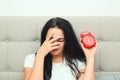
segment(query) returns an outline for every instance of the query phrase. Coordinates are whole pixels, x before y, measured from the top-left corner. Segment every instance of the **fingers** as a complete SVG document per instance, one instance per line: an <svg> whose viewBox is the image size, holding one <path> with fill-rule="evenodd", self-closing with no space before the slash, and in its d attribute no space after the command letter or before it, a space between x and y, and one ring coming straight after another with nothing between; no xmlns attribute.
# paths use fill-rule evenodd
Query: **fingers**
<svg viewBox="0 0 120 80"><path fill-rule="evenodd" d="M46 38L45 45L48 47L46 47L48 50L49 51L60 48L60 44L61 42L56 41L61 37L55 37L54 39L53 35L55 34L52 33L46 36Z"/></svg>
<svg viewBox="0 0 120 80"><path fill-rule="evenodd" d="M58 46L60 45L60 42L55 42L51 44L51 47Z"/></svg>
<svg viewBox="0 0 120 80"><path fill-rule="evenodd" d="M53 49L51 50L59 49L59 46L55 46L51 48Z"/></svg>
<svg viewBox="0 0 120 80"><path fill-rule="evenodd" d="M52 43L51 47L52 45L52 49L56 49L60 48L60 42L55 42L53 43Z"/></svg>
<svg viewBox="0 0 120 80"><path fill-rule="evenodd" d="M84 50L83 42L82 44L80 41L80 44L83 50Z"/></svg>
<svg viewBox="0 0 120 80"><path fill-rule="evenodd" d="M59 39L61 37L57 37L52 39L51 38L50 43L53 43Z"/></svg>
<svg viewBox="0 0 120 80"><path fill-rule="evenodd" d="M50 34L46 36L46 40L48 40L52 39L53 33Z"/></svg>
<svg viewBox="0 0 120 80"><path fill-rule="evenodd" d="M48 48L52 48L49 50L58 49L60 45L61 42L57 42L57 39L59 39L59 37L56 37L56 38L52 38L52 35L49 36L46 38L47 41L45 41L47 43L46 46L50 46ZM52 38L52 39L51 38Z"/></svg>

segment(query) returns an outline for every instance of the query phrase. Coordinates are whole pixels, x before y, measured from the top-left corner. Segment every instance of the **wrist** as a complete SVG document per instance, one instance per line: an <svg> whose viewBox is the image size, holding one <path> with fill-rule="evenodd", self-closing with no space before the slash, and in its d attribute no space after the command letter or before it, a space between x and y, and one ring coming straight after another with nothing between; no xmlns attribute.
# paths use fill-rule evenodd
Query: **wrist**
<svg viewBox="0 0 120 80"><path fill-rule="evenodd" d="M86 62L89 63L94 63L94 57L88 57L90 58L86 58Z"/></svg>
<svg viewBox="0 0 120 80"><path fill-rule="evenodd" d="M94 60L94 56L89 56L87 57L86 55L86 59L90 60Z"/></svg>
<svg viewBox="0 0 120 80"><path fill-rule="evenodd" d="M44 50L40 49L39 49L37 53L39 55L43 57L45 57L46 56L48 52Z"/></svg>
<svg viewBox="0 0 120 80"><path fill-rule="evenodd" d="M42 52L37 52L37 56L42 57L40 58L44 58L46 55Z"/></svg>

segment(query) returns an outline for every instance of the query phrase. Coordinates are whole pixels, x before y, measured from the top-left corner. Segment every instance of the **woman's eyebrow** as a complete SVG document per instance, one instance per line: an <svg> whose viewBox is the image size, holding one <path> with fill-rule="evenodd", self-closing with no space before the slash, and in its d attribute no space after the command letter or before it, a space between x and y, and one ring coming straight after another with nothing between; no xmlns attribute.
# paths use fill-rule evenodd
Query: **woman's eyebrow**
<svg viewBox="0 0 120 80"><path fill-rule="evenodd" d="M64 38L58 38L57 41L64 41Z"/></svg>
<svg viewBox="0 0 120 80"><path fill-rule="evenodd" d="M58 38L60 39L64 39L64 37L60 37L62 38Z"/></svg>
<svg viewBox="0 0 120 80"><path fill-rule="evenodd" d="M60 39L65 39L63 38L57 38Z"/></svg>

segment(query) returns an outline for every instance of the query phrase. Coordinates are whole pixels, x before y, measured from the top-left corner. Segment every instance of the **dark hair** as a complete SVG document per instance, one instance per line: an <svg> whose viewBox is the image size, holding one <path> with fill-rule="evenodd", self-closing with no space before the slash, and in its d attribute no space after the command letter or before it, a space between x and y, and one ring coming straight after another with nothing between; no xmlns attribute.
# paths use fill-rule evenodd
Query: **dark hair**
<svg viewBox="0 0 120 80"><path fill-rule="evenodd" d="M52 28L56 27L62 30L64 34L65 39L65 43L63 53L64 51L65 60L68 66L70 67L73 74L73 76L75 72L75 74L77 73L81 74L80 73L77 67L78 64L75 64L78 62L74 60L76 60L83 61L81 62L85 61L86 58L82 49L77 39L71 24L70 23L70 22L62 18L56 17L58 18L53 18L48 21L44 26L41 33L41 45L42 45L46 38L46 35L49 29ZM47 54L44 61L44 80L50 80L50 79L52 75L52 58L51 54ZM76 78L78 77L76 76L75 76Z"/></svg>

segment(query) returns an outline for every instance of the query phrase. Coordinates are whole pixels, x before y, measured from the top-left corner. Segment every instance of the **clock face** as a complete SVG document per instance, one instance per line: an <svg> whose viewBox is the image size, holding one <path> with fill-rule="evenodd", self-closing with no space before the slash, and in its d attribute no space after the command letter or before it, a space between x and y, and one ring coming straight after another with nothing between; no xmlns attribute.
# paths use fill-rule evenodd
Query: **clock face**
<svg viewBox="0 0 120 80"><path fill-rule="evenodd" d="M84 45L84 47L89 48L93 47L95 43L94 38L90 36L86 36L82 39L84 40L82 41Z"/></svg>
<svg viewBox="0 0 120 80"><path fill-rule="evenodd" d="M83 43L84 47L89 49L95 46L96 45L96 41L94 36L89 32L85 33L81 33L80 36L82 38L81 41Z"/></svg>
<svg viewBox="0 0 120 80"><path fill-rule="evenodd" d="M87 37L83 37L85 38L83 39L85 43L85 44L90 45L92 45L94 42L93 38L89 36L85 36Z"/></svg>

